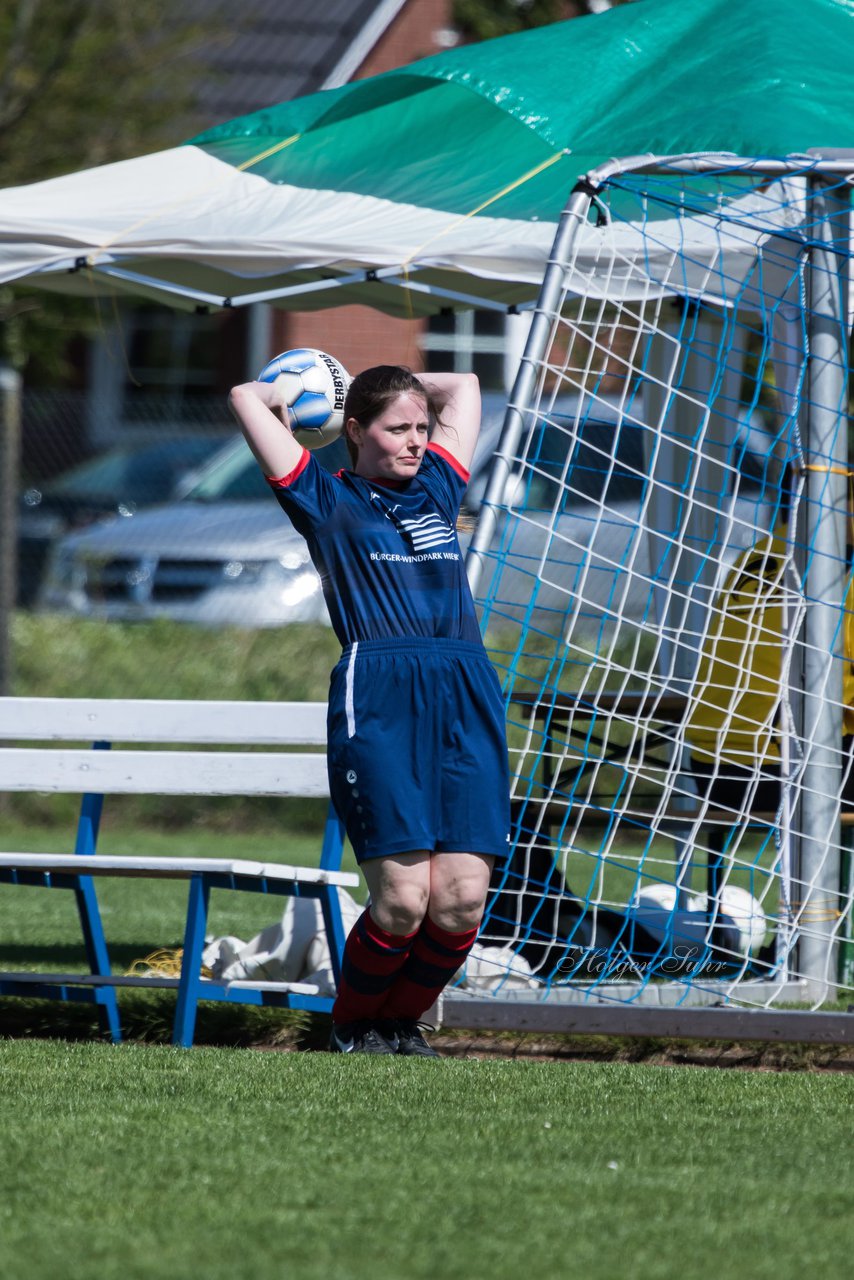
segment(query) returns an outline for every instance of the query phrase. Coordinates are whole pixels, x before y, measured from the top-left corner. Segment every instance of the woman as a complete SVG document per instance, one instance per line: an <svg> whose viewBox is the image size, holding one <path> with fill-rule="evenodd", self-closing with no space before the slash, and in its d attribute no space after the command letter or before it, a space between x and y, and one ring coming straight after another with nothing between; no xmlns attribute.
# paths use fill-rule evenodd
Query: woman
<svg viewBox="0 0 854 1280"><path fill-rule="evenodd" d="M462 965L478 933L494 858L505 855L509 838L509 785L503 699L483 646L454 528L480 426L480 392L476 376L457 374L416 375L399 366L377 366L355 377L344 406L344 431L353 469L332 476L283 427L283 400L274 383L250 383L233 389L230 404L286 515L306 539L343 653L331 676L328 721L328 761L331 793L369 887L370 903L347 939L330 1043L331 1051L435 1056L417 1022Z"/></svg>

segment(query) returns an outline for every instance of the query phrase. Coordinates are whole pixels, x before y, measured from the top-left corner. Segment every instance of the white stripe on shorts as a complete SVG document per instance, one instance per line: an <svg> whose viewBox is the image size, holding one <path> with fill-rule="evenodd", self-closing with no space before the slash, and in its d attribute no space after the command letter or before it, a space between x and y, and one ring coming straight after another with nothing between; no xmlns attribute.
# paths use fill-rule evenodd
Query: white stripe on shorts
<svg viewBox="0 0 854 1280"><path fill-rule="evenodd" d="M354 698L354 671L358 642L354 642L351 648L346 675L345 696L345 706L347 722L348 738L352 738L356 733Z"/></svg>

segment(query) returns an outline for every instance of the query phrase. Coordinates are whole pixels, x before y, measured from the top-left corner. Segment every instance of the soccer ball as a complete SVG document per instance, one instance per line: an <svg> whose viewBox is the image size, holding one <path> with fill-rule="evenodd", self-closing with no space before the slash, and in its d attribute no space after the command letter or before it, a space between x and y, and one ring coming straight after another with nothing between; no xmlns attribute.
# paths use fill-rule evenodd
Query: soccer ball
<svg viewBox="0 0 854 1280"><path fill-rule="evenodd" d="M258 375L257 381L278 384L283 390L289 425L299 443L310 449L320 448L336 439L341 433L344 421L343 410L350 377L333 357L317 349L304 348L287 351L276 356L267 363Z"/></svg>
<svg viewBox="0 0 854 1280"><path fill-rule="evenodd" d="M651 909L656 909L671 912L676 908L678 890L675 884L663 883L654 883L646 885L636 892L632 900L632 906Z"/></svg>
<svg viewBox="0 0 854 1280"><path fill-rule="evenodd" d="M721 889L719 897L721 917L728 918L736 928L739 939L739 949L742 955L756 955L763 945L768 931L768 921L760 902L746 890L737 886L727 884ZM703 893L693 898L689 903L689 909L696 911L707 911L707 895Z"/></svg>
<svg viewBox="0 0 854 1280"><path fill-rule="evenodd" d="M720 916L734 927L738 935L740 952L744 955L756 955L763 945L768 931L768 921L760 902L746 890L737 886L726 884L720 891ZM676 909L677 889L675 885L662 883L644 886L633 898L633 906L651 908L671 912ZM706 893L692 895L686 902L688 912L706 912L708 900Z"/></svg>

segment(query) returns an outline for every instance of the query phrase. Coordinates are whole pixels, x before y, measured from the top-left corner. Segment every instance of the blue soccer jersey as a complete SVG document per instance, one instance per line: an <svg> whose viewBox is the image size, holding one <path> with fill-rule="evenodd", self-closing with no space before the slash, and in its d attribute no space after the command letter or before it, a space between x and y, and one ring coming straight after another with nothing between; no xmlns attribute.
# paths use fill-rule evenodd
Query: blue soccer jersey
<svg viewBox="0 0 854 1280"><path fill-rule="evenodd" d="M430 444L416 476L396 486L361 477L347 470L331 476L307 450L292 473L281 479L268 481L295 528L305 537L313 563L319 573L333 628L343 647L359 641L404 637L439 638L480 642L480 633L454 525L469 475L442 446Z"/></svg>

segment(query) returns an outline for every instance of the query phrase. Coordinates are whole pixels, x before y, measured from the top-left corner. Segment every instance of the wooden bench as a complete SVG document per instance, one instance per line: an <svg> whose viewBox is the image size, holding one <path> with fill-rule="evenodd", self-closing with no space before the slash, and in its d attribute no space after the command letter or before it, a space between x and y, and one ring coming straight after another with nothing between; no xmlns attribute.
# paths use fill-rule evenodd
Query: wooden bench
<svg viewBox="0 0 854 1280"><path fill-rule="evenodd" d="M222 858L106 856L96 851L104 797L113 794L309 797L329 797L326 767L326 703L205 702L30 698L2 698L0 706L0 760L0 792L76 793L82 796L73 853L0 853L0 882L68 889L76 895L89 971L77 974L0 972L0 995L34 996L95 1002L102 1026L116 1042L122 1037L115 988L129 986L177 989L173 1044L192 1045L198 1000L217 1000L329 1011L333 999L308 983L219 982L200 976L210 891L214 888L306 897L318 900L329 941L334 979L339 980L344 937L337 889L357 887L358 875L340 871L344 828L329 804L318 868ZM180 978L113 976L95 888L97 876L182 879L189 885Z"/></svg>

